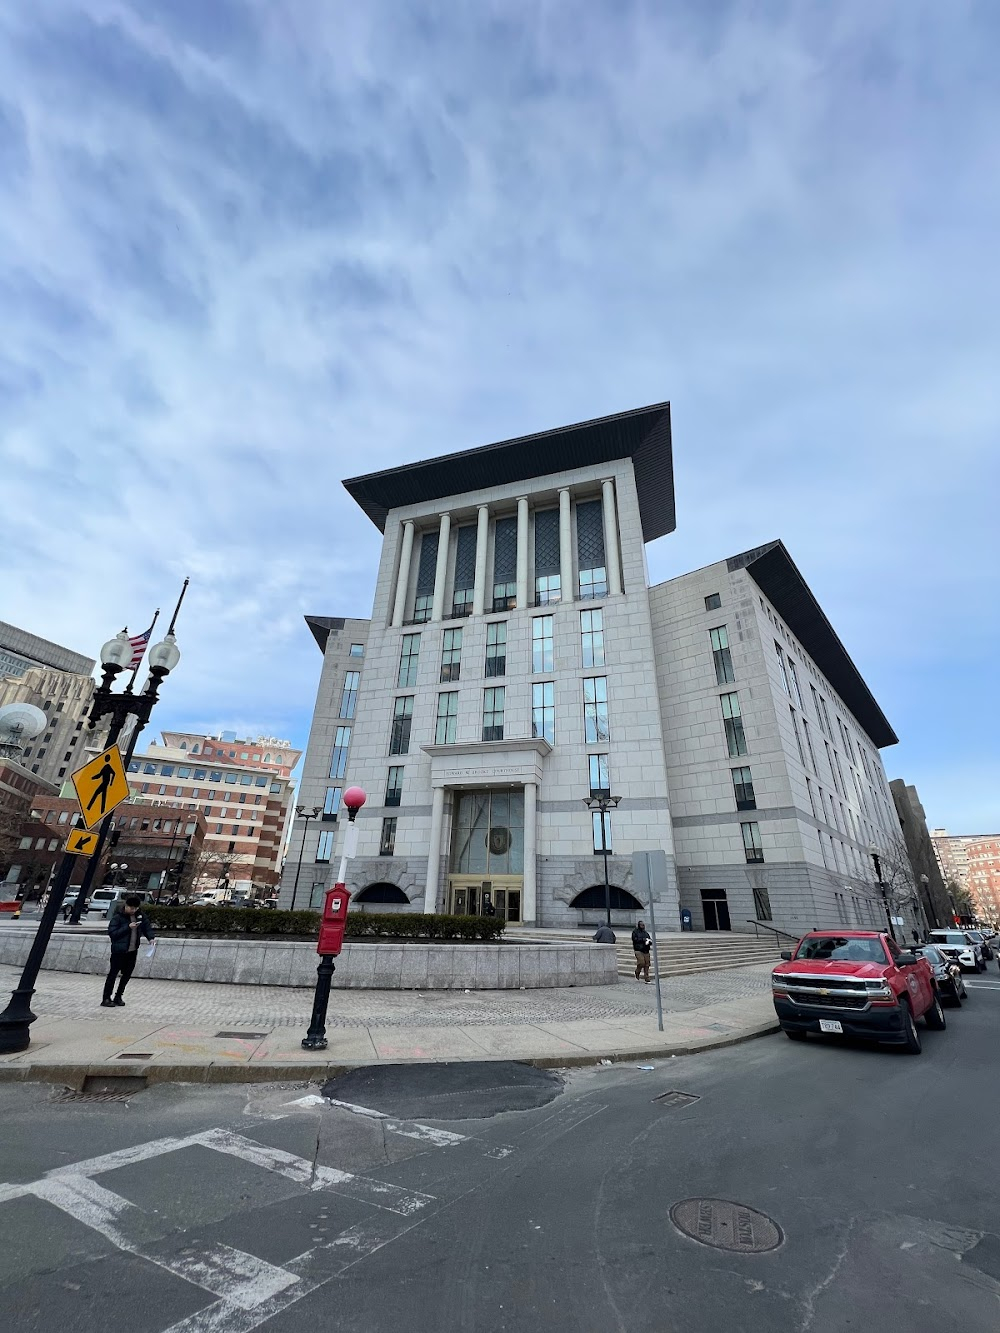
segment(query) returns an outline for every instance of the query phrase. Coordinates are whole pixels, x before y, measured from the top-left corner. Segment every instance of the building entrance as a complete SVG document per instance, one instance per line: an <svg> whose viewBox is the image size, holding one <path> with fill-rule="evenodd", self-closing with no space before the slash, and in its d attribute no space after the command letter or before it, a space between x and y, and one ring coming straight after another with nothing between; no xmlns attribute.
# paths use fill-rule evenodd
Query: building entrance
<svg viewBox="0 0 1000 1333"><path fill-rule="evenodd" d="M702 905L706 931L731 931L731 923L726 891L721 889L706 889L701 891Z"/></svg>
<svg viewBox="0 0 1000 1333"><path fill-rule="evenodd" d="M495 915L504 920L514 923L520 923L523 882L521 876L510 876L489 880L475 879L459 876L449 876L449 912L456 915Z"/></svg>

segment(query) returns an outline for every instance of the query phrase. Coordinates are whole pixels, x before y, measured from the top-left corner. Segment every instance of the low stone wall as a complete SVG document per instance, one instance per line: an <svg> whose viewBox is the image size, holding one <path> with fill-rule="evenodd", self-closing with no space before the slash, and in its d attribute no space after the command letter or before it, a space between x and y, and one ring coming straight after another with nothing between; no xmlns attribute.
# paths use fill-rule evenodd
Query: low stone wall
<svg viewBox="0 0 1000 1333"><path fill-rule="evenodd" d="M403 943L345 943L333 977L334 988L477 990L566 987L618 983L615 948L591 943ZM319 960L313 944L302 942L233 941L160 937L154 957L147 960L142 946L134 975L162 979L285 986L312 986ZM109 942L105 935L54 934L43 962L46 969L104 975L108 966ZM27 956L34 933L23 929L0 929L0 963L22 965Z"/></svg>

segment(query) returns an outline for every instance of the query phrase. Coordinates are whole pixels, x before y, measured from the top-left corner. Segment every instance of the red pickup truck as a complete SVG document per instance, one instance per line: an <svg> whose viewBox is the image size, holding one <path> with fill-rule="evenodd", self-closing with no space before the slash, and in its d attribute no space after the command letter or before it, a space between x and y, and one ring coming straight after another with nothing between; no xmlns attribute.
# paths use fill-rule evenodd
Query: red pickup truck
<svg viewBox="0 0 1000 1333"><path fill-rule="evenodd" d="M802 938L794 952L782 952L783 961L772 972L772 996L779 1023L789 1038L802 1039L810 1032L830 1033L901 1045L912 1054L921 1053L921 1038L915 1020L923 1016L929 1029L945 1029L946 1018L934 988L933 973L928 961L902 949L887 935L878 931L813 931Z"/></svg>

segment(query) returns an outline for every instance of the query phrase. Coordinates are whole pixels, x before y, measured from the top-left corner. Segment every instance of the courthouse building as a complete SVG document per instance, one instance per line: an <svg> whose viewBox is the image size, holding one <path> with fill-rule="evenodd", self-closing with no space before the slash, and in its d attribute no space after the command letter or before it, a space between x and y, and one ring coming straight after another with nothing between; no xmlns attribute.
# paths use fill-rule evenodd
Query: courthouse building
<svg viewBox="0 0 1000 1333"><path fill-rule="evenodd" d="M900 837L879 752L897 738L784 547L776 541L650 588L644 546L675 528L669 404L659 405L348 480L345 488L384 535L371 620L309 616L306 620L325 658L298 800L318 816L294 827L281 889L284 906L299 875L298 903L316 902L337 866L341 792L356 783L369 793L349 881L356 904L435 912L475 912L488 900L512 923L569 928L598 920L604 899L602 825L586 798L619 797L605 824L615 919L625 924L649 906L632 877L631 853L662 849L669 872L657 895L658 925L677 930L685 907L696 929L749 930L755 920L791 930L840 922L867 926L882 920L871 890L871 845L888 850Z"/></svg>

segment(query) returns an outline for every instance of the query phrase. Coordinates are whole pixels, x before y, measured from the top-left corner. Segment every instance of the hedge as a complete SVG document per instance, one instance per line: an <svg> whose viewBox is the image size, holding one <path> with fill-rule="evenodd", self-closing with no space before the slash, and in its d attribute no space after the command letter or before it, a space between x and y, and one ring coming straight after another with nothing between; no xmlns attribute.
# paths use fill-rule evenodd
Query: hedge
<svg viewBox="0 0 1000 1333"><path fill-rule="evenodd" d="M172 931L231 935L248 934L305 936L315 938L318 934L320 914L314 911L288 911L206 906L198 907L171 907L149 904L144 911L157 928ZM357 939L498 940L505 930L505 921L499 917L442 915L413 913L351 912L348 917L346 939Z"/></svg>

